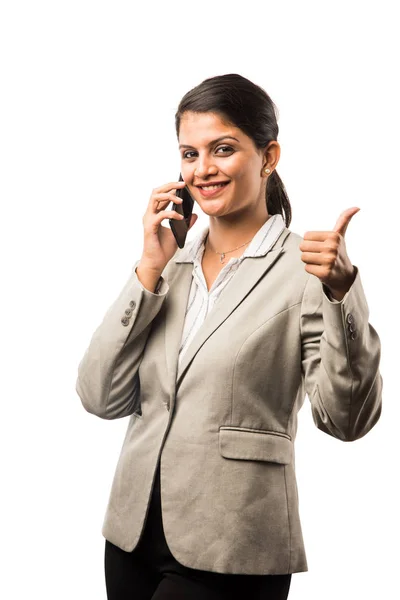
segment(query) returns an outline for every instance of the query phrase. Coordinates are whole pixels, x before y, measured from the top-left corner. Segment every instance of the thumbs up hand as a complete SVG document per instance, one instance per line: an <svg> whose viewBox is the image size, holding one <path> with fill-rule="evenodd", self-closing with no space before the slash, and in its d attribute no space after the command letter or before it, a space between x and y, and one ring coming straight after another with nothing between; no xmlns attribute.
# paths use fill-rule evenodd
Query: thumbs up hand
<svg viewBox="0 0 400 600"><path fill-rule="evenodd" d="M358 207L353 207L342 212L337 221L332 231L310 231L306 232L299 248L302 252L301 256L301 260L306 263L305 268L306 271L318 277L323 284L329 289L333 298L340 301L345 295L350 288L356 276L356 269L352 264L347 254L344 237L349 223L354 214L360 210Z"/></svg>

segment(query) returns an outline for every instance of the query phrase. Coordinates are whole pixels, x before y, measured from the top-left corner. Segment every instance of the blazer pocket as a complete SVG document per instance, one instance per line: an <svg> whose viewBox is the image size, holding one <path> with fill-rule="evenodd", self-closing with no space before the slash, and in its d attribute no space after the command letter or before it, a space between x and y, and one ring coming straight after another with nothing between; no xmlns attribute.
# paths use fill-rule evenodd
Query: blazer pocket
<svg viewBox="0 0 400 600"><path fill-rule="evenodd" d="M237 427L221 426L219 429L219 450L221 455L225 458L247 460L257 460L277 463L282 464L291 464L293 456L293 442L288 434L267 430L253 429Z"/></svg>

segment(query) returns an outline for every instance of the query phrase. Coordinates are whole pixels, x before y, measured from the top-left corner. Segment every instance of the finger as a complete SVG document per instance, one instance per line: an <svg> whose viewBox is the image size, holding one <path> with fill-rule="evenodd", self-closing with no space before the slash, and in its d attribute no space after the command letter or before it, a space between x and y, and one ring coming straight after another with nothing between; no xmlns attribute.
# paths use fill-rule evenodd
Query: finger
<svg viewBox="0 0 400 600"><path fill-rule="evenodd" d="M189 229L194 225L197 220L198 216L196 213L192 213L190 220Z"/></svg>
<svg viewBox="0 0 400 600"><path fill-rule="evenodd" d="M158 193L153 195L152 197L153 201L172 199L179 198L179 196L177 196L172 192L166 192L162 193Z"/></svg>
<svg viewBox="0 0 400 600"><path fill-rule="evenodd" d="M320 241L302 241L299 246L299 249L304 252L320 252L324 250L326 250L326 246L324 242Z"/></svg>
<svg viewBox="0 0 400 600"><path fill-rule="evenodd" d="M317 241L324 241L328 238L333 236L331 235L336 232L330 231L308 231L304 234L303 238L304 240Z"/></svg>
<svg viewBox="0 0 400 600"><path fill-rule="evenodd" d="M164 210L159 212L156 216L155 223L161 223L161 221L167 218L171 219L182 220L184 219L184 216L179 213L178 212L173 210L169 210L169 211Z"/></svg>
<svg viewBox="0 0 400 600"><path fill-rule="evenodd" d="M306 263L317 265L321 265L326 264L327 260L322 253L318 252L303 252L301 256L301 260Z"/></svg>
<svg viewBox="0 0 400 600"><path fill-rule="evenodd" d="M311 265L305 264L305 269L307 272L312 274L319 278L326 278L326 267L317 265L309 264Z"/></svg>
<svg viewBox="0 0 400 600"><path fill-rule="evenodd" d="M169 198L164 200L165 199L157 200L155 202L155 207L158 209L161 205L164 209L170 202L172 202L176 204L180 204L184 201L178 197L174 196L173 196Z"/></svg>
<svg viewBox="0 0 400 600"><path fill-rule="evenodd" d="M334 231L341 234L344 238L349 223L351 219L360 209L359 207L352 207L342 212L337 221L333 230Z"/></svg>
<svg viewBox="0 0 400 600"><path fill-rule="evenodd" d="M166 192L170 190L174 190L183 188L186 184L184 180L179 182L171 182L163 185L156 188L154 188L153 193L164 192Z"/></svg>
<svg viewBox="0 0 400 600"><path fill-rule="evenodd" d="M162 193L156 194L153 198L153 206L156 210L160 208L160 206L163 208L168 205L171 201L178 204L182 203L183 200L171 192L167 193Z"/></svg>

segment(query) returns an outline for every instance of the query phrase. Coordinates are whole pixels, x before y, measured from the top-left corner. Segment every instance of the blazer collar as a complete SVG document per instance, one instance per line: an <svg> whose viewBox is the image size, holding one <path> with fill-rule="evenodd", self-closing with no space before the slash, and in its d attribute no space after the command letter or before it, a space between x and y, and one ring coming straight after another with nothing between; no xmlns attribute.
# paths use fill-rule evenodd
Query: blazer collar
<svg viewBox="0 0 400 600"><path fill-rule="evenodd" d="M257 256L257 260L252 260L248 257L244 259L239 269L240 285L236 285L237 280L234 276L225 287L217 303L195 335L185 352L179 367L178 364L178 355L184 323L186 308L192 280L193 265L191 261L186 262L178 260L171 261L168 276L169 291L166 301L166 336L165 340L166 358L170 379L171 401L173 403L176 390L196 354L205 342L247 296L265 274L273 267L284 252L284 242L290 232L285 226L266 254Z"/></svg>
<svg viewBox="0 0 400 600"><path fill-rule="evenodd" d="M270 217L260 228L253 238L250 244L246 249L240 258L242 260L248 257L255 257L264 256L274 244L284 228L285 224L281 214L275 214ZM176 252L172 260L176 263L194 263L196 259L200 261L204 250L204 242L209 230L209 226L207 226L192 240L186 243L184 247Z"/></svg>

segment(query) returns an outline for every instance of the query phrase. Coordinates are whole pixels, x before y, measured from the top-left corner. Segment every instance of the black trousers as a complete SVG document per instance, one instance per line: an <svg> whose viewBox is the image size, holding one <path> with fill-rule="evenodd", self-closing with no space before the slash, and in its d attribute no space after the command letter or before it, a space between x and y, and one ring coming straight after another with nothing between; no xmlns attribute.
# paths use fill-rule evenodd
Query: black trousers
<svg viewBox="0 0 400 600"><path fill-rule="evenodd" d="M189 568L176 561L169 549L164 534L161 513L159 467L158 468L145 529L137 547L131 552L126 552L106 540L105 545L105 575L108 600L287 600L291 581L291 574L273 575L257 575L223 574Z"/></svg>

